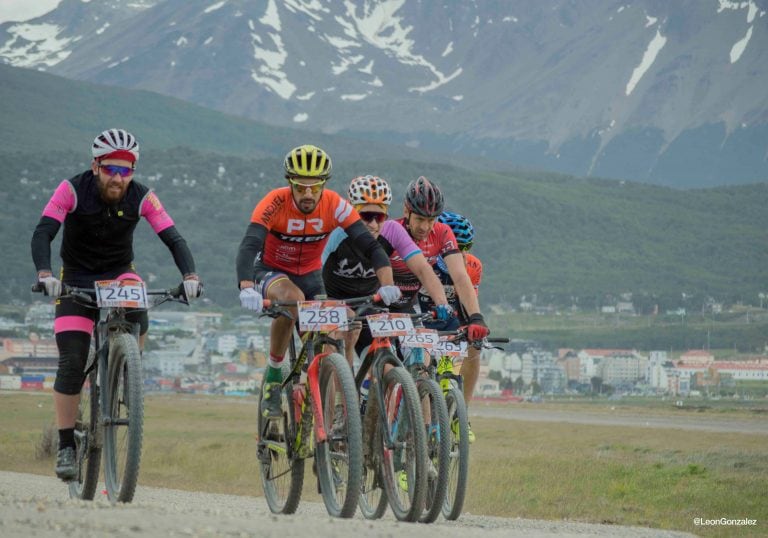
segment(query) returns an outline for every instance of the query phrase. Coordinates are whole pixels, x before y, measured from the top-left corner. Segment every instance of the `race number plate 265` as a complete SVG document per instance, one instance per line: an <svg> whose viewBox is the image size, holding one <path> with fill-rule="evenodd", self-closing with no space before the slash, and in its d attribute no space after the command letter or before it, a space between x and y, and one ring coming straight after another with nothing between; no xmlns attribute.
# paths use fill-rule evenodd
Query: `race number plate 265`
<svg viewBox="0 0 768 538"><path fill-rule="evenodd" d="M300 330L305 331L331 331L347 324L347 309L343 302L335 301L304 301L298 303L299 325Z"/></svg>
<svg viewBox="0 0 768 538"><path fill-rule="evenodd" d="M439 338L437 331L424 328L416 328L408 334L399 338L401 345L408 347L414 348L418 347L427 349L431 349L438 344Z"/></svg>
<svg viewBox="0 0 768 538"><path fill-rule="evenodd" d="M413 330L413 323L409 314L391 313L383 313L365 316L372 336L377 337L401 336L407 334Z"/></svg>
<svg viewBox="0 0 768 538"><path fill-rule="evenodd" d="M102 308L107 307L142 308L147 308L147 296L145 283L141 281L131 280L104 280L94 282L97 299L97 305Z"/></svg>

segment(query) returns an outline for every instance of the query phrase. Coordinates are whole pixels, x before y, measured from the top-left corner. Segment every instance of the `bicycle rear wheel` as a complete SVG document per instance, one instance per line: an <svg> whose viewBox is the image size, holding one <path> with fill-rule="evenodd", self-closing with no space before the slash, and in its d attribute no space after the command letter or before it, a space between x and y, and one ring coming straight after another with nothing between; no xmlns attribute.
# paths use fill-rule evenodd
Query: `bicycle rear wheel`
<svg viewBox="0 0 768 538"><path fill-rule="evenodd" d="M323 500L329 514L334 517L351 518L355 513L361 490L362 476L362 442L361 423L354 377L345 358L336 352L323 357L320 367L319 380L322 412L327 438L326 442L317 443L316 450L317 471Z"/></svg>
<svg viewBox="0 0 768 538"><path fill-rule="evenodd" d="M427 478L427 493L425 503L425 510L420 519L424 523L432 523L437 519L443 509L449 477L449 461L451 445L450 428L446 403L440 385L432 379L420 379L416 382L421 402L429 402L430 417L424 417L428 431L427 436L428 465Z"/></svg>
<svg viewBox="0 0 768 538"><path fill-rule="evenodd" d="M279 514L294 514L298 506L303 488L305 460L299 456L295 449L297 439L300 415L301 409L295 409L294 394L294 383L288 382L283 388L281 397L283 414L282 419L271 419L263 417L260 402L258 412L258 434L257 455L263 492L271 512Z"/></svg>
<svg viewBox="0 0 768 538"><path fill-rule="evenodd" d="M138 478L143 438L143 395L139 346L136 338L128 333L117 333L110 338L108 362L107 401L108 417L104 417L105 482L108 497L111 502L132 502Z"/></svg>
<svg viewBox="0 0 768 538"><path fill-rule="evenodd" d="M101 443L98 437L100 428L99 423L99 388L97 382L97 370L95 366L88 375L81 391L79 407L74 432L76 447L78 470L77 478L69 483L69 493L71 498L77 498L85 500L92 500L96 492L100 470L101 454ZM92 361L93 349L88 364Z"/></svg>
<svg viewBox="0 0 768 538"><path fill-rule="evenodd" d="M452 387L445 394L450 424L449 434L450 440L450 455L448 469L448 486L442 511L445 518L449 520L456 520L462 512L468 480L469 456L469 431L467 411L462 391L456 387Z"/></svg>
<svg viewBox="0 0 768 538"><path fill-rule="evenodd" d="M386 435L381 435L381 468L386 494L395 517L401 521L413 522L418 520L424 507L427 485L427 453L425 432L417 389L410 374L403 367L395 367L384 375L383 384L384 406L386 411L384 431L388 431L393 442L393 446L386 446Z"/></svg>

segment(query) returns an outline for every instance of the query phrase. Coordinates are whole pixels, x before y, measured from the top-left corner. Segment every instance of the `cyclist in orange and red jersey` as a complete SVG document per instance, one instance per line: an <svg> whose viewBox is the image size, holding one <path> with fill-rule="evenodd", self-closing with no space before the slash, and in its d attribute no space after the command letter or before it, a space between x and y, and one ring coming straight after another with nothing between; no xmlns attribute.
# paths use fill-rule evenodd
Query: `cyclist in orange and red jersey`
<svg viewBox="0 0 768 538"><path fill-rule="evenodd" d="M331 177L331 158L321 149L311 144L292 149L284 159L285 177L290 185L270 191L256 206L237 255L237 271L241 305L245 308L261 312L264 296L273 301L299 301L325 294L321 270L321 255L330 233L337 227L342 227L356 247L370 259L381 287L377 290L386 305L400 298L401 292L393 283L393 276L388 256L380 244L369 232L352 205L335 192L325 189L325 184ZM280 417L280 384L282 380L281 365L291 337L293 320L283 317L272 320L269 360L262 391L262 410L266 417Z"/></svg>
<svg viewBox="0 0 768 538"><path fill-rule="evenodd" d="M477 295L482 278L483 265L481 261L469 252L473 244L475 233L474 228L469 219L457 213L445 211L438 217L437 221L448 225L454 233L458 246L464 259L468 275ZM468 356L462 363L460 373L463 379L463 392L467 407L471 402L479 373L480 357L480 350L470 345L468 352ZM433 267L437 276L443 285L445 294L452 308L457 312L462 325L468 323L468 316L458 298L446 265L443 259L439 257ZM426 289L422 286L418 295L420 307L424 312L433 307L434 302ZM470 427L468 438L470 442L474 442L475 436ZM437 329L444 329L440 325Z"/></svg>

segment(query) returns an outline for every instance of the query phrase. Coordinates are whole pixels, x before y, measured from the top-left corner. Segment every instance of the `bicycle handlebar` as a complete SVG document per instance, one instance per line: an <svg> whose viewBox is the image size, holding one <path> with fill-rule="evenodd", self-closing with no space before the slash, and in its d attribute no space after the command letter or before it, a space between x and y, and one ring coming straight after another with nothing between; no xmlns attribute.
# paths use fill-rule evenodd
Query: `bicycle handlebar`
<svg viewBox="0 0 768 538"><path fill-rule="evenodd" d="M380 297L378 293L377 294L346 299L315 299L309 301L322 301L326 300L339 302L347 306L358 306L367 303L371 303L380 301ZM264 299L263 302L262 312L265 312L272 308L289 307L296 307L300 301L275 301L268 299Z"/></svg>
<svg viewBox="0 0 768 538"><path fill-rule="evenodd" d="M95 303L96 291L94 288L81 288L62 284L62 292L60 297L73 297L88 302ZM150 289L146 290L147 295L161 296L165 296L176 299L186 299L183 282L176 287L167 289ZM32 293L42 293L46 296L44 283L37 282L31 286Z"/></svg>

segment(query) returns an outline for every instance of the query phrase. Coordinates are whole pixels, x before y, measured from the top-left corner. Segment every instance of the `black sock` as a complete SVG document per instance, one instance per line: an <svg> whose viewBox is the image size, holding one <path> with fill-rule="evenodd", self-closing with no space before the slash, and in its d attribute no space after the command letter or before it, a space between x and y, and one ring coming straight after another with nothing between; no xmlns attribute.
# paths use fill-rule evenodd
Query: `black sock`
<svg viewBox="0 0 768 538"><path fill-rule="evenodd" d="M65 428L58 430L59 434L59 449L70 447L75 448L74 432L74 428Z"/></svg>

